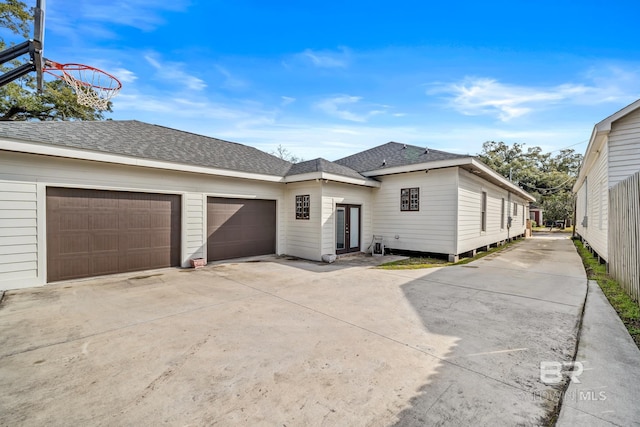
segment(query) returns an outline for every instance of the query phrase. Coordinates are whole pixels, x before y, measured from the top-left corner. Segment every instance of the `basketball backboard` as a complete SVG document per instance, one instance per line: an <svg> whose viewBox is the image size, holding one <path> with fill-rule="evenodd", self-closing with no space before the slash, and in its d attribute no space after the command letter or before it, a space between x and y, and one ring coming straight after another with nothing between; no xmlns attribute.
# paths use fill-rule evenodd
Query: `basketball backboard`
<svg viewBox="0 0 640 427"><path fill-rule="evenodd" d="M76 63L62 64L46 59L43 54L44 44L45 16L45 0L37 0L34 9L34 25L33 38L0 52L0 65L29 53L29 61L8 71L0 76L0 87L5 85L32 72L36 72L36 80L37 90L41 95L44 90L44 73L63 80L71 87L75 94L78 103L99 110L105 110L110 108L110 100L119 93L122 86L121 82L114 76L95 67Z"/></svg>
<svg viewBox="0 0 640 427"><path fill-rule="evenodd" d="M0 86L7 84L31 72L35 71L38 92L42 93L44 84L43 77L44 66L45 60L43 54L44 24L45 0L37 0L34 10L34 30L33 39L25 41L0 52L0 65L26 54L30 56L29 62L12 69L0 76Z"/></svg>

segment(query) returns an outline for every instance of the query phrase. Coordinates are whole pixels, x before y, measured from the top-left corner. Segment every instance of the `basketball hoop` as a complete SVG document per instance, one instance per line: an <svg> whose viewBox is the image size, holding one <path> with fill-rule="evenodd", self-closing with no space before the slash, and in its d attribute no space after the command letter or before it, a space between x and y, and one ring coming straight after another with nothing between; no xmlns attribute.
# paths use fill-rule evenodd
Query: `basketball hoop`
<svg viewBox="0 0 640 427"><path fill-rule="evenodd" d="M120 90L122 86L121 82L115 77L103 71L91 66L80 64L60 64L46 59L44 71L52 75L65 81L68 85L72 87L76 95L78 103L99 110L107 110L110 101Z"/></svg>

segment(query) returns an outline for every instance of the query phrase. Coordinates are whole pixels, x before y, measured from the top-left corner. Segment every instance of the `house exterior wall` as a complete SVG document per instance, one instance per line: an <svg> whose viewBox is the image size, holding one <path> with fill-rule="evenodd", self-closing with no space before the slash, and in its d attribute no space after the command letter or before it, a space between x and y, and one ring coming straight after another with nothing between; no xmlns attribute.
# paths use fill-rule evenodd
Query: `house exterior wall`
<svg viewBox="0 0 640 427"><path fill-rule="evenodd" d="M608 136L608 142L609 146L608 151L608 165L609 169L608 184L609 188L640 170L640 110L636 110L612 124L612 128Z"/></svg>
<svg viewBox="0 0 640 427"><path fill-rule="evenodd" d="M463 169L458 169L458 210L457 223L458 233L455 251L449 253L460 254L516 236L524 234L526 227L526 220L528 216L528 202L506 190L484 180ZM487 192L486 230L482 231L482 192ZM504 225L502 219L502 199L504 199ZM512 217L511 228L507 227L508 217ZM514 204L517 205L517 212L514 214Z"/></svg>
<svg viewBox="0 0 640 427"><path fill-rule="evenodd" d="M286 185L285 198L285 210L284 214L287 239L285 253L294 256L317 261L321 260L322 250L321 252L322 230L321 222L323 215L322 190L322 183L315 181L306 181L298 183L290 183ZM296 195L310 195L310 219L296 219Z"/></svg>
<svg viewBox="0 0 640 427"><path fill-rule="evenodd" d="M605 141L593 164L586 174L586 178L576 193L576 219L575 230L603 259L608 260L608 243L607 239L608 221L608 190L610 185L607 177L608 159L608 141Z"/></svg>
<svg viewBox="0 0 640 427"><path fill-rule="evenodd" d="M207 259L207 204L206 197L201 193L184 193L182 201L182 222L183 261L194 258L200 258Z"/></svg>
<svg viewBox="0 0 640 427"><path fill-rule="evenodd" d="M373 234L383 236L385 246L392 249L450 254L455 253L456 232L457 186L457 168L432 170L426 173L424 171L377 177L382 183L380 188L373 190ZM419 187L420 191L419 211L400 211L401 188Z"/></svg>
<svg viewBox="0 0 640 427"><path fill-rule="evenodd" d="M0 289L4 289L3 283L15 283L18 288L38 280L39 271L42 267L38 262L39 245L38 232L38 191L37 184L33 182L15 181L0 181Z"/></svg>
<svg viewBox="0 0 640 427"><path fill-rule="evenodd" d="M332 182L322 183L322 212L321 225L322 229L321 236L322 240L321 247L321 254L335 254L336 250L336 236L335 213L337 204L352 204L361 206L360 250L366 252L372 240L373 235L372 220L373 222L372 209L372 189L353 185Z"/></svg>
<svg viewBox="0 0 640 427"><path fill-rule="evenodd" d="M0 197L4 197L0 206L0 224L5 226L0 232L2 239L0 253L5 253L4 259L0 254L0 288L15 288L42 285L46 283L46 187L50 186L158 193L177 194L182 196L182 266L189 266L189 258L206 257L206 197L254 198L276 200L278 220L277 227L277 253L284 253L286 248L284 209L284 185L277 183L260 182L244 179L218 177L200 174L162 170L97 162L2 151L0 155ZM19 253L27 261L20 267L9 261ZM17 236L6 235L19 232L24 234ZM33 259L35 252L38 259Z"/></svg>

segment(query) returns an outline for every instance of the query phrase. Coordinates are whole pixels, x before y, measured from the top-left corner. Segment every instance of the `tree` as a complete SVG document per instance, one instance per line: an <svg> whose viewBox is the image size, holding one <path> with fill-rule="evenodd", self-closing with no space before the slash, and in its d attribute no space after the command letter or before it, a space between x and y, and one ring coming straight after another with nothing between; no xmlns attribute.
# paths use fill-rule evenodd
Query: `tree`
<svg viewBox="0 0 640 427"><path fill-rule="evenodd" d="M287 148L285 148L280 143L276 149L270 152L270 154L292 163L296 163L303 162L304 158L293 155Z"/></svg>
<svg viewBox="0 0 640 427"><path fill-rule="evenodd" d="M0 88L0 120L100 120L104 119L102 111L78 104L72 89L61 80L57 79L45 82L44 92L41 96L36 90L36 79L34 74L30 73ZM7 0L0 4L0 26L8 29L14 34L25 39L29 37L33 13L24 2L16 0ZM26 62L28 59L16 59L7 64L0 64L0 73L4 73ZM4 50L8 45L5 40L0 38L0 51ZM106 111L111 111L111 103Z"/></svg>
<svg viewBox="0 0 640 427"><path fill-rule="evenodd" d="M525 152L523 144L515 143L511 146L501 142L488 141L484 143L482 151L478 156L480 160L534 196L538 205L544 209L546 218L553 221L566 219L572 216L574 198L572 188L577 176L583 156L570 149L563 149L555 156L550 153L543 153L541 147L529 147Z"/></svg>

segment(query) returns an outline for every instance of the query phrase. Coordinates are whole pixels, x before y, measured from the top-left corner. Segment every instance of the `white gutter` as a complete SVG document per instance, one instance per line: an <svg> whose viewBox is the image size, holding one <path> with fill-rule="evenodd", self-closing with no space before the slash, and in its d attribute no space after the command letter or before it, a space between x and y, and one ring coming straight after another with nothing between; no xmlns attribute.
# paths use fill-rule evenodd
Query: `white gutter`
<svg viewBox="0 0 640 427"><path fill-rule="evenodd" d="M381 182L365 178L361 179L343 176L326 172L311 172L309 173L301 174L284 177L282 182L289 183L313 180L317 179L344 183L357 185L378 188L381 186Z"/></svg>

